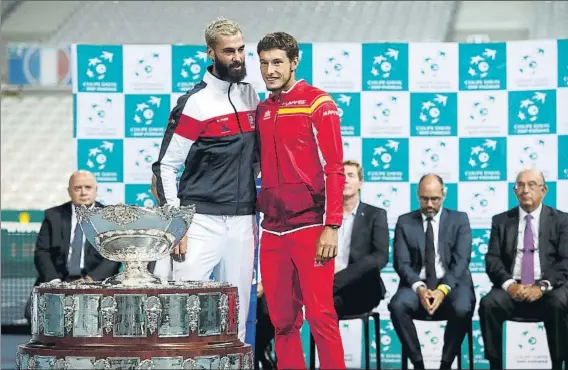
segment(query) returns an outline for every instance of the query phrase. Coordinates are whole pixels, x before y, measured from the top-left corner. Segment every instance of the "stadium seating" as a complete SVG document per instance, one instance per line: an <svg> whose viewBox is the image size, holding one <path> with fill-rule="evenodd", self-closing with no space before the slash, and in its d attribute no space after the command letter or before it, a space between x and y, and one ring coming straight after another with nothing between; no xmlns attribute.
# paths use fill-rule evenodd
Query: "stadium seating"
<svg viewBox="0 0 568 370"><path fill-rule="evenodd" d="M41 210L69 200L66 189L68 178L73 169L74 145L72 140L73 122L72 97L68 95L33 96L15 97L3 97L1 103L2 118L1 133L2 138L1 153L2 157L1 174L1 201L3 209L34 209Z"/></svg>

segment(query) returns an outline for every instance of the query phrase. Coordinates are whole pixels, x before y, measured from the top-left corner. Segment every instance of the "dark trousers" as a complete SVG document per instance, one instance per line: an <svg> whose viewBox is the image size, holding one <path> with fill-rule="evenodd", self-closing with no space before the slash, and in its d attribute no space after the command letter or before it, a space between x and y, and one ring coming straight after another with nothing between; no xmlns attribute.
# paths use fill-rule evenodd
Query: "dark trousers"
<svg viewBox="0 0 568 370"><path fill-rule="evenodd" d="M268 308L266 302L265 296L263 295L257 299L257 320L256 325L255 348L255 368L259 368L261 364L263 369L276 369L276 364L269 352L271 351L271 347L270 343L274 338L275 331L269 316Z"/></svg>
<svg viewBox="0 0 568 370"><path fill-rule="evenodd" d="M475 306L475 295L472 287L458 285L448 294L433 316L433 320L447 320L444 336L444 344L441 358L443 362L452 363L458 354L468 329ZM420 345L413 319L421 319L430 316L420 302L418 295L409 287L400 287L389 303L389 309L393 326L409 359L415 364L423 361Z"/></svg>
<svg viewBox="0 0 568 370"><path fill-rule="evenodd" d="M368 279L360 279L362 280L357 280L345 286L343 289L339 290L334 289L334 301L335 309L339 319L345 316L356 315L360 315L369 312L379 305L383 297L381 291L380 283L376 280Z"/></svg>
<svg viewBox="0 0 568 370"><path fill-rule="evenodd" d="M502 368L502 351L503 323L515 317L530 319L537 319L544 322L552 363L568 359L568 287L555 289L546 293L538 300L531 303L514 301L510 294L499 287L493 287L490 292L481 299L479 308L480 324L485 350L485 358L498 368Z"/></svg>

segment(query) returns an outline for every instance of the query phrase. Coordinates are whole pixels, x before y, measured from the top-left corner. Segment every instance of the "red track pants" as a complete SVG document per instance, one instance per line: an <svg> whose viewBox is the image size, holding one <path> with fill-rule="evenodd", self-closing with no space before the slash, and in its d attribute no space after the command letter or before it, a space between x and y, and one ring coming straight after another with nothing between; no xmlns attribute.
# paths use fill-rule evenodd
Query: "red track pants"
<svg viewBox="0 0 568 370"><path fill-rule="evenodd" d="M270 318L275 328L275 349L279 369L305 369L306 365L304 360L300 335L303 319L302 306L305 306L305 313L318 350L321 369L345 369L344 354L333 297L334 266L333 259L322 266L315 266L316 246L323 227L319 226L304 229L280 236L266 232L262 232L260 255L261 276Z"/></svg>

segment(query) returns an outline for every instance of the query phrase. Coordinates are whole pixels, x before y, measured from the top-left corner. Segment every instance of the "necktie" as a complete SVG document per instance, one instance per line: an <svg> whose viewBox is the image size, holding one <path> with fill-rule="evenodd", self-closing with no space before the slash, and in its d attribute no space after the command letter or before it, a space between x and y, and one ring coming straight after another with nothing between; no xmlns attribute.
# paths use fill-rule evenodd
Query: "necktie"
<svg viewBox="0 0 568 370"><path fill-rule="evenodd" d="M74 237L71 246L71 258L69 259L68 270L70 276L79 276L82 274L80 265L81 261L81 257L83 246L83 233L81 228L78 223L75 228Z"/></svg>
<svg viewBox="0 0 568 370"><path fill-rule="evenodd" d="M436 272L435 267L435 258L434 235L432 223L432 217L428 217L427 221L425 257L425 261L426 281L427 288L432 290L436 288L437 282Z"/></svg>
<svg viewBox="0 0 568 370"><path fill-rule="evenodd" d="M524 234L522 263L521 272L521 284L527 284L531 285L535 283L534 276L534 240L532 228L531 224L532 216L530 214L526 216L526 222Z"/></svg>

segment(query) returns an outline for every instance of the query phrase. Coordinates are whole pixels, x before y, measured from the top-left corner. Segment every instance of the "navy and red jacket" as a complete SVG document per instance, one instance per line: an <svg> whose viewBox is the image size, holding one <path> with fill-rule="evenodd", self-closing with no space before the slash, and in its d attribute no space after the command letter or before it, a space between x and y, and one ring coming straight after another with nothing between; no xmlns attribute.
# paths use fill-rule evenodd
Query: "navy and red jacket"
<svg viewBox="0 0 568 370"><path fill-rule="evenodd" d="M343 161L343 147L340 128L340 120L336 104L329 94L300 80L289 90L276 95L272 94L258 106L256 118L261 158L261 188L257 201L257 210L263 213L262 227L264 231L275 233L284 233L316 225L342 225L342 208L345 179Z"/></svg>
<svg viewBox="0 0 568 370"><path fill-rule="evenodd" d="M215 215L255 215L256 191L255 179L258 172L258 151L254 116L259 100L258 95L249 83L229 83L214 76L209 66L203 80L192 89L178 99L177 104L170 114L170 119L161 146L158 160L152 165L152 169L157 178L157 191L160 204L183 205L195 204L197 213ZM179 182L179 192L176 183L176 175L183 164L185 168Z"/></svg>

